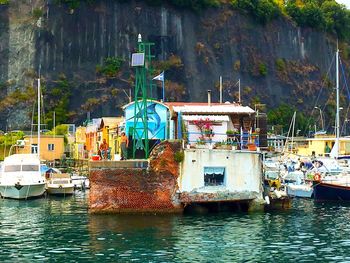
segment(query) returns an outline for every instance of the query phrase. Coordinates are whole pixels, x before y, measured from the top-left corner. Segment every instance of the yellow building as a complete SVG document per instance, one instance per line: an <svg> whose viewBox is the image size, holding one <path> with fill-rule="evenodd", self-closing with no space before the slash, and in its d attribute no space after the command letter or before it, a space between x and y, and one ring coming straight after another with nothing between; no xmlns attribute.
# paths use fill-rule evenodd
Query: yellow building
<svg viewBox="0 0 350 263"><path fill-rule="evenodd" d="M118 139L120 135L119 132L119 128L124 119L123 117L102 117L102 118L98 133L101 135L97 137L100 138L99 144L101 144L103 140L105 138L111 150L111 158L113 158L113 155L119 152L119 143Z"/></svg>
<svg viewBox="0 0 350 263"><path fill-rule="evenodd" d="M76 159L84 159L88 158L88 156L86 146L86 127L82 126L80 126L76 128L75 136L74 153L73 157Z"/></svg>
<svg viewBox="0 0 350 263"><path fill-rule="evenodd" d="M56 159L60 159L63 157L64 153L64 136L62 135L41 135L40 138L40 158L43 160L52 161ZM37 135L32 135L34 136L25 136L24 139L25 144L23 148L17 148L17 152L20 153L36 153L37 151L38 139Z"/></svg>
<svg viewBox="0 0 350 263"><path fill-rule="evenodd" d="M336 140L335 136L324 135L320 135L313 138L309 138L305 140L307 142L303 145L300 145L300 143L297 144L299 144L297 152L298 155L309 156L329 156L329 154L334 145ZM350 154L350 137L343 137L339 138L339 155L346 155Z"/></svg>

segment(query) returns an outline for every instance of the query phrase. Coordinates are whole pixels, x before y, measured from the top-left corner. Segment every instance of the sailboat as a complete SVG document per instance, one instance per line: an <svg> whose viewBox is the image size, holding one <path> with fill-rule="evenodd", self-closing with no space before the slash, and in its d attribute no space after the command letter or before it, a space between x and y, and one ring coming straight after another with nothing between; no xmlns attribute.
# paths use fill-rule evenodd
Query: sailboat
<svg viewBox="0 0 350 263"><path fill-rule="evenodd" d="M319 201L324 200L335 200L350 201L350 176L348 175L331 176L326 178L322 178L318 175L316 179L316 175L313 183L314 195L314 199ZM335 127L336 139L335 144L330 155L337 160L339 157L339 129L340 125L339 114L339 49L337 49L336 56L336 123Z"/></svg>
<svg viewBox="0 0 350 263"><path fill-rule="evenodd" d="M46 180L44 175L41 171L40 154L40 79L38 79L38 141L36 153L28 154L27 153L11 154L12 147L11 147L9 156L5 158L1 168L0 183L0 194L2 198L23 199L42 196L45 191Z"/></svg>

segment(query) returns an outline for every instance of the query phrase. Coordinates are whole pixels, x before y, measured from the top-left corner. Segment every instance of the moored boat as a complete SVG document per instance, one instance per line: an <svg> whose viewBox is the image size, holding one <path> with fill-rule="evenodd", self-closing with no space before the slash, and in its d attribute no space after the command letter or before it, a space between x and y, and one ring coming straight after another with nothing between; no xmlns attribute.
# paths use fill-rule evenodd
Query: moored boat
<svg viewBox="0 0 350 263"><path fill-rule="evenodd" d="M286 189L288 196L294 197L311 198L313 194L313 189L312 184L304 183L302 184L290 184L286 185Z"/></svg>
<svg viewBox="0 0 350 263"><path fill-rule="evenodd" d="M5 158L2 168L0 180L0 193L3 198L21 199L25 199L33 197L38 197L43 195L45 191L45 176L41 173L40 168L40 160L37 154L14 154Z"/></svg>
<svg viewBox="0 0 350 263"><path fill-rule="evenodd" d="M75 189L83 189L81 190L89 189L90 187L89 179L85 176L80 175L76 174L72 174L71 176L72 182L74 186Z"/></svg>
<svg viewBox="0 0 350 263"><path fill-rule="evenodd" d="M72 195L74 192L74 185L71 178L69 174L63 173L62 174L59 170L52 168L46 172L46 177L47 181L46 186L47 193L51 195Z"/></svg>
<svg viewBox="0 0 350 263"><path fill-rule="evenodd" d="M313 190L314 188L314 199L317 201L334 201L338 200L343 201L350 201L350 184L346 185L342 185L333 183L320 182L314 181Z"/></svg>

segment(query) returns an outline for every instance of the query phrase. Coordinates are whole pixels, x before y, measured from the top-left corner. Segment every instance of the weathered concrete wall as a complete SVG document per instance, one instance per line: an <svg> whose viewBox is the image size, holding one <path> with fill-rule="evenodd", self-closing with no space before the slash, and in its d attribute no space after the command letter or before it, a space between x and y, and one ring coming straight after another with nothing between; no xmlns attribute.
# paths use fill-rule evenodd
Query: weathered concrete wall
<svg viewBox="0 0 350 263"><path fill-rule="evenodd" d="M89 205L90 211L96 213L101 212L132 213L149 212L153 213L182 212L182 207L177 197L177 181L179 166L174 160L174 154L179 147L179 143L171 144L168 142L163 142L154 149L150 159L149 168L122 168L123 161L118 162L119 169L115 162L106 162L94 163L90 173L90 192Z"/></svg>
<svg viewBox="0 0 350 263"><path fill-rule="evenodd" d="M238 151L211 149L186 149L184 160L182 167L181 176L179 179L179 190L182 192L189 192L208 193L212 194L218 192L227 192L227 199L225 196L223 200L227 200L252 199L259 196L262 197L262 164L259 152ZM205 186L204 179L204 167L225 167L225 174L224 185L215 187L209 186ZM212 200L223 198L218 196ZM235 193L234 197L231 193Z"/></svg>

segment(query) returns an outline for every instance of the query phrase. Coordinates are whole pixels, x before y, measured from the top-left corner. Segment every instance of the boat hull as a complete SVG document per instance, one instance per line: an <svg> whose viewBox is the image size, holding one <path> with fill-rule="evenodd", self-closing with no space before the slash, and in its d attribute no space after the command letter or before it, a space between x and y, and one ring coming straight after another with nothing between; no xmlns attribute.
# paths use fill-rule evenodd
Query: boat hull
<svg viewBox="0 0 350 263"><path fill-rule="evenodd" d="M319 182L315 182L313 187L314 189L314 199L318 201L328 201L326 200L335 201L339 200L344 201L350 201L350 186L346 186L331 184Z"/></svg>
<svg viewBox="0 0 350 263"><path fill-rule="evenodd" d="M313 193L313 189L311 186L303 185L287 185L286 188L288 196L295 197L307 198L311 198Z"/></svg>
<svg viewBox="0 0 350 263"><path fill-rule="evenodd" d="M46 190L49 195L72 195L74 192L74 185L66 186L61 186L53 185L55 186L48 185Z"/></svg>
<svg viewBox="0 0 350 263"><path fill-rule="evenodd" d="M0 187L0 191L1 197L5 198L16 199L24 199L42 196L45 192L45 183L41 184L29 185L21 185L20 187L17 185L1 185Z"/></svg>

